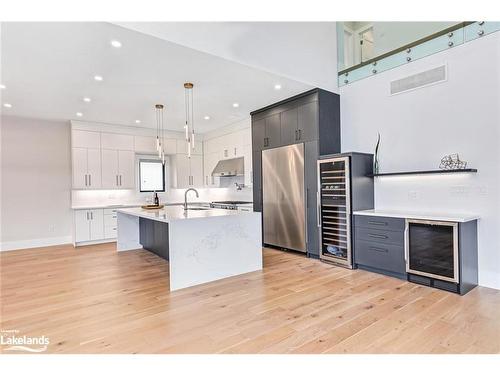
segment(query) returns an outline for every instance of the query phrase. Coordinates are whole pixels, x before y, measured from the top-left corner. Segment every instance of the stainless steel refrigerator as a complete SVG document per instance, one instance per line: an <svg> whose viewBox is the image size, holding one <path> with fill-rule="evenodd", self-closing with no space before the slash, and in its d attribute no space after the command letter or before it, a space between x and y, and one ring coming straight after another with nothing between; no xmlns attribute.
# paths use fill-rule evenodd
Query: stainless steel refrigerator
<svg viewBox="0 0 500 375"><path fill-rule="evenodd" d="M263 228L265 244L287 249L306 252L306 226L304 172L304 144L301 143L262 151L262 160Z"/></svg>

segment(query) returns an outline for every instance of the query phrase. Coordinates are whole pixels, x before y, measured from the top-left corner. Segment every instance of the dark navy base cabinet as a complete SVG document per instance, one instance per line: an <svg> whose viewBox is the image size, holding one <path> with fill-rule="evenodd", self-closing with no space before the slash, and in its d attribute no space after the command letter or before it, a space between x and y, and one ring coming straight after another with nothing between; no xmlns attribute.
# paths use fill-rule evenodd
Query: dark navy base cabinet
<svg viewBox="0 0 500 375"><path fill-rule="evenodd" d="M359 268L403 279L406 279L406 267L404 251L404 240L405 220L400 218L391 218L368 216L354 215L354 263Z"/></svg>
<svg viewBox="0 0 500 375"><path fill-rule="evenodd" d="M458 223L458 260L459 282L457 283L441 280L435 278L413 274L406 271L405 248L405 230L406 222L405 218L399 218L376 216L354 215L354 263L358 268L408 280L408 281L464 295L478 285L477 227L477 220Z"/></svg>

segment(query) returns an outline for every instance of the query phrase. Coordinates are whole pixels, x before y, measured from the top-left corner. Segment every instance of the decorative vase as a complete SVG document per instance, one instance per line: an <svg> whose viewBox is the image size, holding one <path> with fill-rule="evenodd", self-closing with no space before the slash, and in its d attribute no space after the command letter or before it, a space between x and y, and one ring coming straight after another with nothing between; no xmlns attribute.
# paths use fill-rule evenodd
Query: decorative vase
<svg viewBox="0 0 500 375"><path fill-rule="evenodd" d="M378 154L380 142L380 133L378 133L378 137L375 149L373 167L373 174L378 174L379 172L379 167Z"/></svg>

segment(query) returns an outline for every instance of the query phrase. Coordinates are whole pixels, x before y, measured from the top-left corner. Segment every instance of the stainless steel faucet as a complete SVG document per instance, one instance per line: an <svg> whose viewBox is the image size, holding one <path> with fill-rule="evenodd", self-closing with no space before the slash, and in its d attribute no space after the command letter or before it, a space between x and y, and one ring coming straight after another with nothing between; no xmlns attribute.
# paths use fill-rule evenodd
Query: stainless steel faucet
<svg viewBox="0 0 500 375"><path fill-rule="evenodd" d="M184 208L185 212L188 208L187 199L187 195L189 191L194 191L196 193L196 197L199 198L199 194L197 190L193 188L189 188L185 191Z"/></svg>

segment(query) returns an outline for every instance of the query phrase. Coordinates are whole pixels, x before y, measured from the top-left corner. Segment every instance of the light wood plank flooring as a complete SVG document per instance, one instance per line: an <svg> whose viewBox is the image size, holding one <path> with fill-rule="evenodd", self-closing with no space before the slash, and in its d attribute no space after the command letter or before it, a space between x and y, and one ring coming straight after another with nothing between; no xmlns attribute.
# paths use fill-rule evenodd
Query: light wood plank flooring
<svg viewBox="0 0 500 375"><path fill-rule="evenodd" d="M268 249L264 250L264 270L222 280L174 292L168 291L168 263L145 250L116 253L114 243L74 249L69 245L1 253L1 329L18 329L20 334L37 336L44 335L50 338L49 353L500 353L500 291L484 288L477 288L464 297L368 272L339 268L295 254Z"/></svg>

